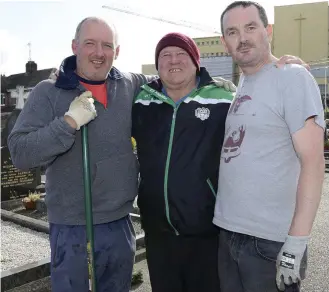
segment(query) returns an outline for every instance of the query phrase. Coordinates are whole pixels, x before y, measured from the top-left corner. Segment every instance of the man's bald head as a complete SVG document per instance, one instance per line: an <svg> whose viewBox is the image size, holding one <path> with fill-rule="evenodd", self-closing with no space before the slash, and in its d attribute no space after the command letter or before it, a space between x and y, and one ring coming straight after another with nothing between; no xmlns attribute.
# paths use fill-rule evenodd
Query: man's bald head
<svg viewBox="0 0 329 292"><path fill-rule="evenodd" d="M74 40L78 41L81 33L85 24L86 24L89 22L95 22L102 23L107 26L109 27L109 28L112 32L115 44L115 46L118 46L118 34L114 25L114 24L106 22L106 21L100 18L96 17L87 17L81 21L78 25L76 29Z"/></svg>

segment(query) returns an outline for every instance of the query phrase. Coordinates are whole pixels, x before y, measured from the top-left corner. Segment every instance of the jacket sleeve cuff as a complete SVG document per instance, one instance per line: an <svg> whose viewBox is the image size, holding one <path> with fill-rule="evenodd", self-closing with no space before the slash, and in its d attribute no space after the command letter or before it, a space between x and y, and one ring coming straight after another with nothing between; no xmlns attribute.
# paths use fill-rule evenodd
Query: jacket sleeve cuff
<svg viewBox="0 0 329 292"><path fill-rule="evenodd" d="M76 130L77 129L72 128L65 120L64 117L60 117L59 120L59 126L66 132L70 134L75 134Z"/></svg>

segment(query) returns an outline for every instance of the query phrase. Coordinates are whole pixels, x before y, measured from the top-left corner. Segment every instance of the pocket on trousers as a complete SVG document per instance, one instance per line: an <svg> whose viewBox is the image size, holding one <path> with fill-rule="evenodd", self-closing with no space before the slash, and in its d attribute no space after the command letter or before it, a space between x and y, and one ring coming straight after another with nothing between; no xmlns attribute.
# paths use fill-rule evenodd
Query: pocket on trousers
<svg viewBox="0 0 329 292"><path fill-rule="evenodd" d="M60 228L54 236L54 241L53 246L54 250L52 256L51 262L52 264L52 268L56 268L64 261L65 251L65 247L63 246L62 233L61 229ZM59 228L61 227L56 227Z"/></svg>
<svg viewBox="0 0 329 292"><path fill-rule="evenodd" d="M278 255L284 243L280 242L272 241L264 239L256 238L254 238L254 242L256 253L262 258L268 261L275 262L276 262L277 258Z"/></svg>

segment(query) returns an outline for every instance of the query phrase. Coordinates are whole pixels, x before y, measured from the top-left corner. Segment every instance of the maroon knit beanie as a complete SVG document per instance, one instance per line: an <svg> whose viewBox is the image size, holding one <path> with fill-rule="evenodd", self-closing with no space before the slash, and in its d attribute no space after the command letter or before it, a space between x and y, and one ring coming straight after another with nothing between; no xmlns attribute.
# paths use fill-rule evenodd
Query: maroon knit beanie
<svg viewBox="0 0 329 292"><path fill-rule="evenodd" d="M158 42L155 53L155 65L157 70L158 68L158 61L159 55L162 49L169 46L175 46L181 48L187 52L190 56L193 62L196 66L198 72L200 69L200 53L198 48L193 39L183 34L179 33L168 33Z"/></svg>

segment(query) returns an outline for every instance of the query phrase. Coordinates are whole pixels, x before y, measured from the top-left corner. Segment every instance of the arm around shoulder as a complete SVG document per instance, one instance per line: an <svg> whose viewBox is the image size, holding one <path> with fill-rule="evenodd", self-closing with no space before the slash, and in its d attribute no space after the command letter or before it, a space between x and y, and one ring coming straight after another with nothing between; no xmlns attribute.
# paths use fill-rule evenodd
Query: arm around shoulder
<svg viewBox="0 0 329 292"><path fill-rule="evenodd" d="M141 86L150 82L158 78L158 76L156 75L147 75L136 73L130 73L131 75L134 88L134 98L138 95L141 89Z"/></svg>

